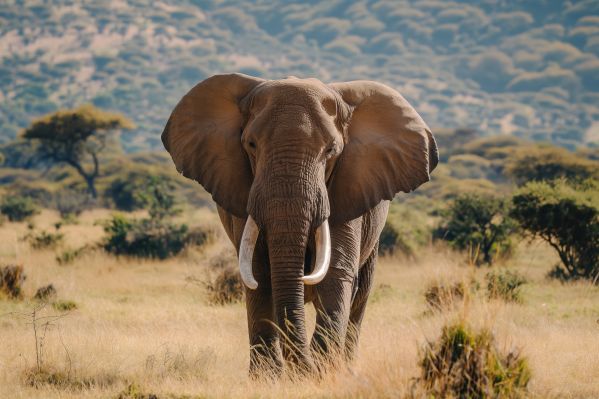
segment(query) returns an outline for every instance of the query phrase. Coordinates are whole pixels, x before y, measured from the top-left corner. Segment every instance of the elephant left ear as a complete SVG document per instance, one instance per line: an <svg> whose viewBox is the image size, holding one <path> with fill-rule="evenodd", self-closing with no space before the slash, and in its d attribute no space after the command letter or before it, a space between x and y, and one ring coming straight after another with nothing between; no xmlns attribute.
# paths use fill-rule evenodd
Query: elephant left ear
<svg viewBox="0 0 599 399"><path fill-rule="evenodd" d="M332 222L339 223L358 217L384 200L391 200L399 192L411 192L425 182L430 181L430 174L438 162L438 152L435 140L430 129L413 107L396 91L385 85L370 81L354 81L350 82L329 84L353 110L349 122L345 147L337 163L328 187Z"/></svg>

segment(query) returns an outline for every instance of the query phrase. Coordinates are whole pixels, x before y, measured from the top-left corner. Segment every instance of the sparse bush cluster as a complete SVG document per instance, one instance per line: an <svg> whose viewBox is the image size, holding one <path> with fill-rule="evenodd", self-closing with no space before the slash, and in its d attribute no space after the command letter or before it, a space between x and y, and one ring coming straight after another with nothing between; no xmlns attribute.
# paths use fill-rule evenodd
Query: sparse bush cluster
<svg viewBox="0 0 599 399"><path fill-rule="evenodd" d="M137 219L132 219L119 215L114 216L104 224L106 236L103 246L106 251L118 255L127 255L131 256L163 259L179 254L188 244L201 245L207 240L209 233L200 229L190 230L186 224L176 225L168 219L177 214L174 197L170 192L171 188L165 180L154 179L149 184L144 193L140 194L144 199L145 203L149 204L149 218Z"/></svg>
<svg viewBox="0 0 599 399"><path fill-rule="evenodd" d="M53 249L61 245L64 241L64 234L59 231L60 225L56 225L56 231L54 232L44 230L38 231L34 229L33 225L30 225L30 230L23 238L23 240L28 242L32 248L40 250L41 249Z"/></svg>

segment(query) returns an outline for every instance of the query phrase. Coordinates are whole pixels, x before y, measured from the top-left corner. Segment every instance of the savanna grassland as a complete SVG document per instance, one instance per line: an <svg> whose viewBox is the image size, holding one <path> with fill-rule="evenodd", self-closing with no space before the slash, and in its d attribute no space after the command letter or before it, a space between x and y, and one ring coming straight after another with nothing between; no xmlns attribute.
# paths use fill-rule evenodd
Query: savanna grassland
<svg viewBox="0 0 599 399"><path fill-rule="evenodd" d="M436 339L447 322L462 320L476 328L486 327L494 333L498 348L508 351L516 348L528 361L532 377L528 386L530 396L540 398L599 398L599 287L588 282L563 283L547 279L546 274L558 259L544 243L520 241L511 260L497 262L492 269L508 268L522 273L529 282L522 287L520 303L486 299L485 276L490 267L473 267L467 255L454 252L438 244L424 246L414 259L398 256L385 256L379 260L374 288L368 307L358 357L352 366L330 373L321 380L253 382L247 376L248 354L245 310L242 302L225 305L210 305L203 281L208 281L224 264L235 263L232 248L221 230L215 213L207 208L189 209L177 218L204 226L214 233L203 246L188 249L176 257L161 261L120 258L98 251L87 252L70 264L61 265L54 259L58 250L35 250L20 238L28 232L26 223L5 223L0 229L0 259L2 263L23 263L26 276L22 301L3 299L0 303L0 397L21 398L37 397L54 398L106 397L111 398L147 398L150 393L165 397L395 397L424 395L414 380L420 376L419 359L425 341ZM78 224L61 226L66 245L75 247L99 241L104 233L96 221L110 217L109 210L91 210L80 215ZM465 298L439 312L433 312L424 299L424 292L431 284L461 282L473 287L472 280L478 281L479 289L468 290ZM36 371L36 341L29 314L40 303L31 299L37 288L52 283L58 294L37 316L64 315L44 331L42 319L38 323L38 340L41 344L41 372ZM44 211L32 219L37 228L49 228L60 219L53 211ZM65 313L52 303L75 302L76 308ZM309 319L313 327L313 310L308 306Z"/></svg>

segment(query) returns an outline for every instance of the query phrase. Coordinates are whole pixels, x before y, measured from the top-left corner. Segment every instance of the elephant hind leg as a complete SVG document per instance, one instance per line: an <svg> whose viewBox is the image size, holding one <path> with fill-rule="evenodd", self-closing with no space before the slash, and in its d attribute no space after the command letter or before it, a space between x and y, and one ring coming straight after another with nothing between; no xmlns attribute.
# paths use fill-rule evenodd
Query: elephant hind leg
<svg viewBox="0 0 599 399"><path fill-rule="evenodd" d="M378 251L378 241L370 255L360 269L358 274L357 283L357 289L351 305L347 334L345 341L345 355L348 361L353 360L357 349L361 325L365 311L367 302L372 286L374 274L374 268L376 263Z"/></svg>

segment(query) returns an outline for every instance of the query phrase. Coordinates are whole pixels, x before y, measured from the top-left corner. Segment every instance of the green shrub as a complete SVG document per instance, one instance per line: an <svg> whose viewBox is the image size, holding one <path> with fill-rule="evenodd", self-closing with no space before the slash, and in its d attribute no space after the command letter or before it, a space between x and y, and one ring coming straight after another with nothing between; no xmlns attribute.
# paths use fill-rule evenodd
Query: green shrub
<svg viewBox="0 0 599 399"><path fill-rule="evenodd" d="M576 185L561 180L553 182L532 182L527 184L514 194L512 199L513 205L511 213L512 217L517 220L528 235L533 238L540 238L548 243L559 255L561 262L550 272L550 276L564 280L588 279L597 283L599 279L599 181L590 180Z"/></svg>
<svg viewBox="0 0 599 399"><path fill-rule="evenodd" d="M22 286L26 278L23 267L22 265L7 265L0 268L0 292L6 295L10 298L14 299L18 299L22 298Z"/></svg>
<svg viewBox="0 0 599 399"><path fill-rule="evenodd" d="M177 254L188 244L201 244L207 239L208 234L201 230L189 230L186 224L176 225L167 220L180 212L175 206L175 199L172 193L172 185L162 178L151 178L146 186L145 191L139 194L148 208L150 217L143 219L128 219L121 215L116 215L103 226L107 235L103 245L104 249L115 254L164 259Z"/></svg>
<svg viewBox="0 0 599 399"><path fill-rule="evenodd" d="M124 177L120 177L112 181L105 193L105 196L110 199L113 204L117 209L125 211L131 211L144 208L147 205L145 197L141 194L146 187L149 181L149 177L144 174L133 172Z"/></svg>
<svg viewBox="0 0 599 399"><path fill-rule="evenodd" d="M0 212L7 217L11 221L23 221L40 212L37 207L30 198L17 196L5 196L0 204Z"/></svg>
<svg viewBox="0 0 599 399"><path fill-rule="evenodd" d="M511 248L510 234L514 231L515 227L514 223L508 215L508 206L505 200L487 195L477 194L465 194L455 198L447 211L442 212L443 220L435 232L435 237L448 241L451 246L457 249L471 251L474 263L478 265L484 263L491 264L496 256L504 256L508 254Z"/></svg>
<svg viewBox="0 0 599 399"><path fill-rule="evenodd" d="M427 223L427 215L423 212L404 205L396 203L392 203L390 207L388 217L379 239L379 255L390 254L399 252L409 257L413 257L419 248L430 242L431 230Z"/></svg>
<svg viewBox="0 0 599 399"><path fill-rule="evenodd" d="M498 271L496 272L490 272L486 274L487 288L487 294L490 299L501 299L507 302L522 302L521 293L521 286L527 283L526 278L516 272L506 271Z"/></svg>
<svg viewBox="0 0 599 399"><path fill-rule="evenodd" d="M190 242L188 227L185 225L178 226L167 222L156 222L150 219L144 219L140 220L128 219L121 215L115 215L112 219L107 222L104 227L107 237L103 245L105 250L116 255L127 255L139 257L155 258L164 259L177 254Z"/></svg>
<svg viewBox="0 0 599 399"><path fill-rule="evenodd" d="M517 352L502 354L495 348L493 335L485 330L475 333L461 323L444 326L441 336L438 341L426 344L420 360L421 374L419 380L431 396L443 398L451 397L460 398L511 398L524 396L526 388L531 376L527 361Z"/></svg>

